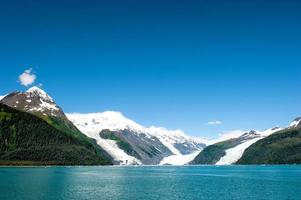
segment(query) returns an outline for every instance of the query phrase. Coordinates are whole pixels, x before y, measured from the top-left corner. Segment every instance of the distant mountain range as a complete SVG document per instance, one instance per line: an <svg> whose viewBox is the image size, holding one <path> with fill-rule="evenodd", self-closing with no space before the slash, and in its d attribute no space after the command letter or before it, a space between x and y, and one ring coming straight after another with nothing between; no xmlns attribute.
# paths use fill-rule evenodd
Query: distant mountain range
<svg viewBox="0 0 301 200"><path fill-rule="evenodd" d="M214 164L218 165L237 164L276 164L297 163L301 163L301 118L297 118L286 128L281 128L277 127L266 130L262 132L254 131L248 132L237 138L234 138L210 145L203 149L190 163L191 164Z"/></svg>
<svg viewBox="0 0 301 200"><path fill-rule="evenodd" d="M147 128L142 126L131 120L124 117L121 113L117 112L107 111L109 112L84 114L67 114L67 117L74 123L77 128L88 136L97 140L98 144L118 161L123 164L132 164L136 163L149 164L184 164L190 161L189 156L190 154L195 155L196 152L200 152L205 146L206 141L198 138L193 138L186 135L180 130L171 131L164 128L152 127Z"/></svg>
<svg viewBox="0 0 301 200"><path fill-rule="evenodd" d="M48 123L51 127L76 138L82 138L82 137L95 139L98 145L98 149L101 149L114 164L132 165L135 164L185 164L189 162L206 146L205 141L198 138L194 138L187 136L180 130L171 131L163 128L152 127L146 128L124 117L121 113L116 112L112 112L84 114L67 114L67 117L64 112L46 92L37 87L33 87L24 92L13 92L3 97L0 102L4 106L8 106L13 109L22 112L28 113Z"/></svg>
<svg viewBox="0 0 301 200"><path fill-rule="evenodd" d="M238 137L208 145L210 142L200 138L190 137L180 130L170 130L160 127L145 127L127 118L118 112L110 111L99 113L92 113L84 114L74 113L66 114L46 92L37 87L33 87L24 92L13 92L4 96L0 96L0 164L33 164L78 165L103 165L107 164L136 165L142 164L151 165L173 165L196 164L215 164L219 165L232 164L268 164L301 163L301 135L300 131L301 125L301 118L297 118L286 128L275 127L264 131L250 131Z"/></svg>
<svg viewBox="0 0 301 200"><path fill-rule="evenodd" d="M191 163L194 164L215 164L219 165L232 164L236 162L242 155L245 149L246 149L254 143L275 132L281 130L281 128L276 127L276 128L265 130L267 131L260 132L252 130L249 132L242 134L241 136L216 143L205 148Z"/></svg>

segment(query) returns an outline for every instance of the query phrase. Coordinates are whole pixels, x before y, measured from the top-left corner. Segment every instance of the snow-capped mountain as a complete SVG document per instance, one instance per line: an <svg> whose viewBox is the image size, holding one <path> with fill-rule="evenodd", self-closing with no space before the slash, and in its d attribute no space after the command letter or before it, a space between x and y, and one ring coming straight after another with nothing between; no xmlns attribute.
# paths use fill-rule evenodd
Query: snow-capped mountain
<svg viewBox="0 0 301 200"><path fill-rule="evenodd" d="M76 127L70 122L63 111L47 93L43 90L35 86L30 88L25 92L13 92L5 96L0 102L10 107L26 112L33 114L39 117L44 119L49 122L52 121L52 124L58 128L66 128L71 129L75 131L78 131Z"/></svg>
<svg viewBox="0 0 301 200"><path fill-rule="evenodd" d="M283 128L276 127L274 128L269 129L262 131L256 131L252 130L240 136L238 139L242 139L242 141L237 145L233 147L226 150L225 149L225 154L222 158L221 156L220 160L215 164L220 165L227 165L232 164L238 161L242 156L244 152L247 148L261 139L262 139L276 132L281 130Z"/></svg>
<svg viewBox="0 0 301 200"><path fill-rule="evenodd" d="M299 164L301 160L300 154L301 138L301 129L298 125L299 119L295 119L288 127L267 136L257 142L253 144L244 151L242 156L234 163L239 164L295 164Z"/></svg>
<svg viewBox="0 0 301 200"><path fill-rule="evenodd" d="M301 127L301 117L298 117L296 118L290 123L289 128Z"/></svg>
<svg viewBox="0 0 301 200"><path fill-rule="evenodd" d="M0 111L4 118L0 119L0 132L6 133L1 137L2 144L0 143L2 159L5 159L24 162L25 161L64 165L81 164L112 164L112 158L102 149L96 144L95 140L89 138L78 130L67 118L61 108L57 106L53 99L42 90L36 87L33 87L25 92L14 92L7 95L0 101ZM11 158L6 158L4 154L11 155ZM13 148L7 148L7 146L13 146ZM6 116L10 116L8 121Z"/></svg>
<svg viewBox="0 0 301 200"><path fill-rule="evenodd" d="M197 138L187 137L182 131L178 130L171 131L160 127L152 127L146 128L125 117L120 113L108 111L103 113L81 114L69 114L68 119L63 111L47 93L38 87L33 87L24 92L13 92L3 97L0 102L13 108L33 114L45 120L61 130L66 128L78 132L78 129L88 136L97 140L98 145L111 155L118 163L125 164L159 164L165 157L173 156L166 160L172 165L174 156L185 156L183 160L187 160L190 154L200 151L205 145L205 140L201 140ZM115 137L115 141L109 138L104 137ZM106 130L111 132L109 136ZM165 164L165 160L160 164Z"/></svg>
<svg viewBox="0 0 301 200"><path fill-rule="evenodd" d="M272 134L281 130L279 127L268 129L264 131L250 131L245 133L238 137L217 142L214 142L198 138L190 137L180 130L170 130L160 127L145 127L123 116L120 112L108 111L101 113L94 113L84 114L74 113L65 115L63 111L47 93L38 87L33 87L24 92L14 92L4 96L0 96L0 103L4 104L10 107L33 114L43 119L56 128L62 131L66 131L76 137L91 137L97 141L98 147L94 141L93 145L104 150L110 159L114 158L115 164L163 164L181 165L189 163L198 164L211 164L224 165L236 163L242 156L247 148L258 141L271 135ZM285 130L290 130L296 128L301 127L301 117L297 117Z"/></svg>
<svg viewBox="0 0 301 200"><path fill-rule="evenodd" d="M123 116L120 112L108 111L101 113L80 114L76 113L71 114L67 114L67 116L74 124L78 129L90 137L96 139L99 145L107 151L114 158L122 163L128 163L159 164L179 164L180 159L182 162L180 164L186 164L183 162L189 162L189 155L193 155L201 151L207 141L202 139L189 137L181 130L170 130L160 127L145 127ZM127 142L131 145L138 156L127 155L120 153L123 150L116 148L116 143L109 139L104 139L100 133L104 130L110 130L115 135ZM153 155L148 155L153 150ZM183 157L187 159L181 159Z"/></svg>
<svg viewBox="0 0 301 200"><path fill-rule="evenodd" d="M7 95L1 100L1 103L3 103L11 107L28 112L35 114L39 113L39 114L47 116L59 116L63 115L63 113L53 100L46 92L41 89L37 87L33 87L24 92L14 92Z"/></svg>

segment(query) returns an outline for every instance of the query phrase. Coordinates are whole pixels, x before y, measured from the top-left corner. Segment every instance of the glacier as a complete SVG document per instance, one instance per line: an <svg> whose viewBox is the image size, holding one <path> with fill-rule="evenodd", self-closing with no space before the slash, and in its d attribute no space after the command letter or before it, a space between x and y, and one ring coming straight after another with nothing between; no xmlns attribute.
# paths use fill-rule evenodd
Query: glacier
<svg viewBox="0 0 301 200"><path fill-rule="evenodd" d="M106 140L108 139L102 139L98 134L103 130L119 131L120 130L129 130L133 132L138 135L140 134L145 135L148 139L156 138L174 154L167 157L162 160L162 164L179 164L173 160L183 160L180 164L185 164L192 160L192 156L196 156L196 152L199 152L203 149L198 145L201 143L205 144L209 141L201 138L196 138L187 136L183 131L179 130L169 130L165 128L161 127L145 127L125 117L122 113L114 111L106 111L101 113L90 113L86 114L74 113L68 113L66 114L69 119L80 131L84 133L88 136L94 138L101 147L111 155L114 159L119 161L123 164L138 164L142 162L138 159L128 155L121 149L115 144ZM184 155L176 146L177 144L181 144L185 145L189 144L195 150Z"/></svg>

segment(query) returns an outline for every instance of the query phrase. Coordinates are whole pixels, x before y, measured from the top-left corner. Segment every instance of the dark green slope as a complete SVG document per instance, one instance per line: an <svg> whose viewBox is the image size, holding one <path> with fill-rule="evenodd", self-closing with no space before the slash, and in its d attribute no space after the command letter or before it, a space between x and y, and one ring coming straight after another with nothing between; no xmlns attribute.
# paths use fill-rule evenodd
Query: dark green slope
<svg viewBox="0 0 301 200"><path fill-rule="evenodd" d="M73 123L69 121L62 109L58 106L56 104L44 91L36 87L32 87L35 88L32 92L13 92L5 96L0 102L0 103L8 106L14 109L29 113L34 115L45 120L49 124L63 132L67 133L82 140L86 139L85 135L80 132L73 124ZM44 108L48 106L43 106L42 102L46 103L50 107Z"/></svg>
<svg viewBox="0 0 301 200"><path fill-rule="evenodd" d="M112 131L105 129L107 130L102 130L99 134L101 138L106 139L114 140L120 149L124 150L127 154L135 157L139 159L141 159L140 155L139 155L127 141Z"/></svg>
<svg viewBox="0 0 301 200"><path fill-rule="evenodd" d="M301 164L301 128L294 128L290 129L286 129L282 131L273 134L255 143L245 150L243 155L240 160L238 160L237 164Z"/></svg>
<svg viewBox="0 0 301 200"><path fill-rule="evenodd" d="M103 165L112 164L110 159L104 151L96 145L95 141L78 132L74 135L74 130L69 131L68 129L60 130L51 125L52 120L50 124L44 120L31 114L16 110L0 103L0 164L11 164L20 165L24 164L43 165Z"/></svg>
<svg viewBox="0 0 301 200"><path fill-rule="evenodd" d="M242 143L254 138L259 137L259 136L256 131L251 131L246 133L237 138L235 138L216 143L212 145L208 146L199 153L196 157L190 164L216 164L225 154L226 156L226 150L234 147Z"/></svg>
<svg viewBox="0 0 301 200"><path fill-rule="evenodd" d="M228 140L211 145L202 150L191 163L192 164L214 164L218 161L219 161L221 157L223 157L226 153L225 151L230 148L232 148L241 143L236 139L231 139L229 140Z"/></svg>

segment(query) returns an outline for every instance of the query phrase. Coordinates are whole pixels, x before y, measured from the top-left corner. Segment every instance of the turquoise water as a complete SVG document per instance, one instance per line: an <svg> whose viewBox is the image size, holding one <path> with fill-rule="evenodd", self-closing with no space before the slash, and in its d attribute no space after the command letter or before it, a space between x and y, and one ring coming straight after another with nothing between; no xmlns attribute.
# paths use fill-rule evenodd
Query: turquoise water
<svg viewBox="0 0 301 200"><path fill-rule="evenodd" d="M132 200L139 199L143 200L150 199L161 199L165 200L176 199L189 199L193 200L200 199L212 200L225 199L239 199L246 200L250 199L297 200L301 200L301 166L296 165L292 166L185 166L181 167L165 166L160 167L156 166L142 167L80 167L16 168L0 167L0 200L22 200L41 199L45 200L94 199L106 200L107 199L119 199Z"/></svg>

